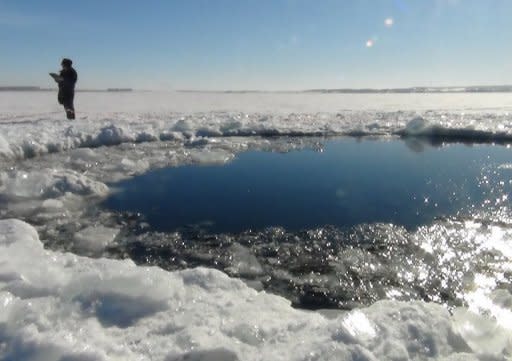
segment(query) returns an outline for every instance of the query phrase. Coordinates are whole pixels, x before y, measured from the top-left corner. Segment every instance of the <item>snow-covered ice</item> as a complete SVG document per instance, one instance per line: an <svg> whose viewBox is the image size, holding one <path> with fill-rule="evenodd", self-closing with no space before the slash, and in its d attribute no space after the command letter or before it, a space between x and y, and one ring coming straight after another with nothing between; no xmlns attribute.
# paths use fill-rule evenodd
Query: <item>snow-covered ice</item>
<svg viewBox="0 0 512 361"><path fill-rule="evenodd" d="M341 94L303 94L299 93L283 94L240 94L140 92L122 94L102 93L77 93L77 120L73 122L65 120L52 92L20 93L0 93L0 157L7 159L29 158L43 154L63 151L75 148L176 139L194 139L202 137L276 135L386 135L394 134L474 138L484 140L510 140L512 136L512 95L508 93L500 94L377 94L371 95Z"/></svg>
<svg viewBox="0 0 512 361"><path fill-rule="evenodd" d="M397 252L390 259L397 262L384 265L368 261L373 256L356 248L340 250L338 270L367 272L369 282L358 286L372 285L372 277L395 275L409 285L419 280L426 283L429 272L447 271L431 284L441 296L453 280L471 287L457 296L465 302L450 309L434 302L400 301L400 289L387 289L389 299L349 311L311 312L292 308L290 300L262 291L260 286L225 275L257 279L265 275L265 264L247 247L257 236L249 234L246 244L230 242L227 252L229 263L223 272L202 267L169 272L157 267L136 266L133 261L104 258L109 247L130 246L123 228L144 226L129 218L118 220L118 215L98 210L97 204L112 191L110 183L159 167L189 164L221 164L230 161L239 152L252 149L283 151L318 146L314 136L337 135L389 137L404 136L410 149L421 149L448 139L470 142L508 142L512 140L512 94L239 94L142 92L124 93L77 93L77 121L68 122L53 92L16 93L4 92L0 94L0 359L11 360L428 360L506 360L512 357L512 322L510 212L506 209L474 219L435 223L405 237L400 229L379 225L369 226L367 236L380 235L398 251L407 237L423 250L423 260ZM142 234L157 248L170 242L186 243L177 235ZM308 246L326 245L325 229L308 232ZM278 229L267 230L268 240L297 236ZM214 255L199 246L193 257L211 259ZM285 281L296 279L287 270L277 270ZM291 137L269 138L278 134Z"/></svg>

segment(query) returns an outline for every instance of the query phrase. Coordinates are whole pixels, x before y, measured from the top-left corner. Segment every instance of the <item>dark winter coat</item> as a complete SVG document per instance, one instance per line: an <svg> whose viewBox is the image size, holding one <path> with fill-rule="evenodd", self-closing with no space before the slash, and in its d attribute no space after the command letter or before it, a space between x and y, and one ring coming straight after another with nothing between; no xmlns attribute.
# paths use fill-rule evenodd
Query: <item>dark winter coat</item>
<svg viewBox="0 0 512 361"><path fill-rule="evenodd" d="M75 86L78 77L76 72L74 68L70 67L71 68L66 68L61 70L59 75L62 77L62 80L58 82L59 89L58 96L58 100L61 105L68 102L74 98L74 94Z"/></svg>

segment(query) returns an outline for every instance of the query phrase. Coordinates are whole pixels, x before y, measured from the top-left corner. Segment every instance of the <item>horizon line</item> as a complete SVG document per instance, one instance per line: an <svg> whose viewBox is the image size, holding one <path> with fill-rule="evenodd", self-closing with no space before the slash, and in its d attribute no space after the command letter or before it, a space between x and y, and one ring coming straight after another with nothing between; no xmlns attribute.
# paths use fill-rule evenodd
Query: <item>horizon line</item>
<svg viewBox="0 0 512 361"><path fill-rule="evenodd" d="M143 89L139 89L128 87L83 88L77 87L76 90L80 92L114 92L159 91L166 91L184 93L442 93L457 92L461 93L468 92L512 92L512 85L508 84L498 84L496 85L480 85L458 86L422 86L400 87L386 87L326 88L321 88L278 90L250 89L241 89L237 90L233 89L153 89L149 88ZM51 87L36 86L28 85L0 85L0 91L49 91L58 90Z"/></svg>

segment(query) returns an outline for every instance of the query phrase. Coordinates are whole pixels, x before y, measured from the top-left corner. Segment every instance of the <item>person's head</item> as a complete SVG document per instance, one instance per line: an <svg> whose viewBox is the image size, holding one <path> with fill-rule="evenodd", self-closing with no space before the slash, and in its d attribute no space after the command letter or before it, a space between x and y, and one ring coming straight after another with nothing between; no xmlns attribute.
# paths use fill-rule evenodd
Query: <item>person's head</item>
<svg viewBox="0 0 512 361"><path fill-rule="evenodd" d="M71 60L67 58L63 58L61 62L61 66L64 68L70 68L72 65L72 60Z"/></svg>

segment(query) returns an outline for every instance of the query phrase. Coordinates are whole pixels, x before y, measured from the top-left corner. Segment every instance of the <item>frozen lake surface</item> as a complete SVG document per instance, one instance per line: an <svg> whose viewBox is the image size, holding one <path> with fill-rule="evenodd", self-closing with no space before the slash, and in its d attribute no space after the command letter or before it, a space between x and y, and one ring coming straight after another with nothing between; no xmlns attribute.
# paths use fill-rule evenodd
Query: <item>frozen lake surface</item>
<svg viewBox="0 0 512 361"><path fill-rule="evenodd" d="M390 223L411 229L431 222L437 217L465 214L469 215L484 208L508 205L511 192L510 171L499 167L510 160L511 150L504 146L481 145L468 146L456 144L441 148L418 149L419 143L395 140L375 141L344 138L318 143L316 148L284 153L254 151L242 153L226 165L186 166L161 169L110 186L117 190L105 202L105 206L114 210L141 213L154 230L169 232L189 228L202 229L214 233L259 230L273 226L295 231L327 226L350 227L364 223Z"/></svg>
<svg viewBox="0 0 512 361"><path fill-rule="evenodd" d="M508 360L512 353L512 216L509 204L511 163L508 145L512 140L512 94L236 94L141 92L125 93L76 93L77 121L68 122L53 92L20 93L1 92L0 97L0 359L11 360L348 360ZM298 225L226 232L190 227L179 231L159 229L158 222L149 222L152 208L139 209L142 199L132 211L106 209L103 202L144 179L138 190L162 213L178 211L156 186L169 188L161 177L182 181L183 194L193 198L182 200L181 211L204 209L201 178L208 177L208 188L231 182L230 191L246 187L233 179L254 171L252 190L267 195L278 189L300 193L272 203L272 209L292 222L299 218L278 208L303 198L324 199L332 215L342 208L346 223L342 228L316 218L318 205L310 206ZM262 215L254 204L266 197L246 198L241 208ZM228 192L215 206L239 198ZM215 183L210 172L227 172ZM212 217L209 213L189 222L193 223ZM388 212L373 206L385 204ZM220 215L236 212L226 208ZM285 218L270 223L285 224Z"/></svg>
<svg viewBox="0 0 512 361"><path fill-rule="evenodd" d="M89 148L101 146L175 140L193 141L197 139L240 136L276 136L389 135L422 136L438 139L463 139L471 141L512 141L512 93L479 94L342 94L266 93L231 94L211 93L140 92L126 93L79 93L76 100L77 120L71 123L63 119L61 107L56 102L56 94L51 92L1 92L0 97L0 158L9 160L26 158L78 148Z"/></svg>

